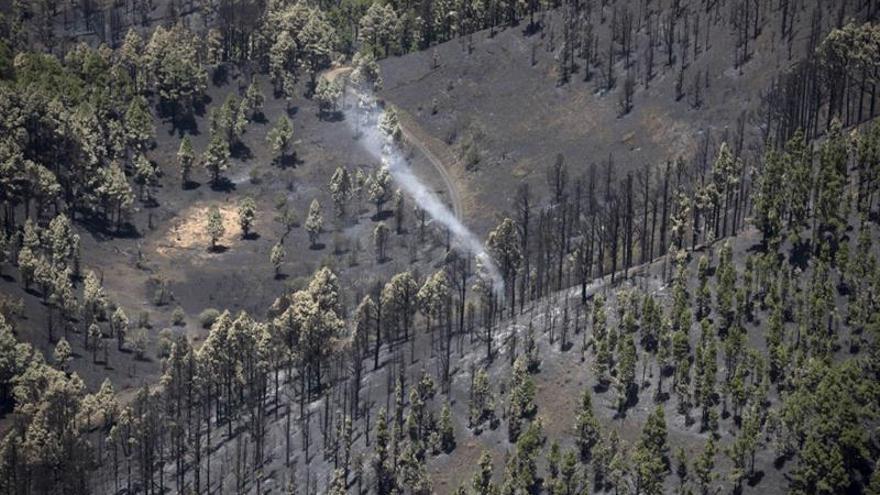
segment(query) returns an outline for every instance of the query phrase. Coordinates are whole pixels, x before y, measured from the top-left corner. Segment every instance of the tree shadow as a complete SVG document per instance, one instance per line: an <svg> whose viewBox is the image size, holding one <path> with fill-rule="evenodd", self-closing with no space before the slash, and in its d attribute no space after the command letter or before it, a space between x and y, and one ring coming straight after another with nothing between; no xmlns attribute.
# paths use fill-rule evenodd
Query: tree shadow
<svg viewBox="0 0 880 495"><path fill-rule="evenodd" d="M261 235L259 233L255 232L250 232L247 234L242 236L242 239L247 240L256 240L260 239Z"/></svg>
<svg viewBox="0 0 880 495"><path fill-rule="evenodd" d="M283 169L290 168L296 168L299 164L305 163L295 154L288 155L284 155L280 157L276 158L275 162L279 167Z"/></svg>
<svg viewBox="0 0 880 495"><path fill-rule="evenodd" d="M0 279L5 280L3 281L11 283L16 282L16 280L13 276L6 274L0 274Z"/></svg>
<svg viewBox="0 0 880 495"><path fill-rule="evenodd" d="M219 192L233 192L236 188L236 184L226 177L219 177L216 181L211 182L211 190Z"/></svg>
<svg viewBox="0 0 880 495"><path fill-rule="evenodd" d="M229 247L221 244L217 244L212 247L208 247L207 251L210 253L215 254L221 254L227 252L229 249Z"/></svg>
<svg viewBox="0 0 880 495"><path fill-rule="evenodd" d="M201 183L196 181L190 180L186 181L182 186L183 189L189 191L197 189L202 185Z"/></svg>
<svg viewBox="0 0 880 495"><path fill-rule="evenodd" d="M262 110L258 112L254 113L252 116L252 122L264 125L270 122Z"/></svg>
<svg viewBox="0 0 880 495"><path fill-rule="evenodd" d="M747 477L747 484L751 487L758 485L762 480L766 473L762 470L754 471L750 476Z"/></svg>
<svg viewBox="0 0 880 495"><path fill-rule="evenodd" d="M522 36L528 37L538 33L544 28L539 21L535 22L531 22L527 23L525 27L522 31Z"/></svg>
<svg viewBox="0 0 880 495"><path fill-rule="evenodd" d="M315 243L310 245L309 248L310 250L317 251L323 250L326 246L326 244L321 242L317 242Z"/></svg>
<svg viewBox="0 0 880 495"><path fill-rule="evenodd" d="M216 67L213 71L211 76L213 85L219 87L225 85L229 82L229 72L228 68L225 64L221 64Z"/></svg>
<svg viewBox="0 0 880 495"><path fill-rule="evenodd" d="M250 148L245 144L241 141L236 141L230 149L230 156L237 158L243 161L246 161L253 158L253 154Z"/></svg>
<svg viewBox="0 0 880 495"><path fill-rule="evenodd" d="M385 220L393 216L393 212L389 210L384 210L376 213L370 217L372 221L377 222Z"/></svg>
<svg viewBox="0 0 880 495"><path fill-rule="evenodd" d="M340 122L345 120L345 114L341 111L337 110L335 111L325 112L319 119L326 122Z"/></svg>
<svg viewBox="0 0 880 495"><path fill-rule="evenodd" d="M86 230L100 241L104 241L115 238L118 239L135 239L143 237L134 224L128 221L122 222L117 225L102 216L86 214L80 217L79 222Z"/></svg>
<svg viewBox="0 0 880 495"><path fill-rule="evenodd" d="M188 112L184 115L177 115L170 119L171 127L168 134L172 136L176 134L179 138L183 138L185 134L195 135L199 135L200 133L195 117L193 113Z"/></svg>
<svg viewBox="0 0 880 495"><path fill-rule="evenodd" d="M775 469L780 470L784 467L788 460L789 460L790 456L786 455L783 455L776 457L773 462L773 465Z"/></svg>
<svg viewBox="0 0 880 495"><path fill-rule="evenodd" d="M274 280L283 281L283 280L287 280L289 277L289 275L285 273L279 272L274 275Z"/></svg>
<svg viewBox="0 0 880 495"><path fill-rule="evenodd" d="M793 244L789 252L789 263L793 266L797 267L804 271L807 267L811 257L812 249L811 242L808 240L802 240Z"/></svg>
<svg viewBox="0 0 880 495"><path fill-rule="evenodd" d="M213 100L208 94L203 94L201 98L193 102L193 110L196 115L201 116L205 116L207 108Z"/></svg>

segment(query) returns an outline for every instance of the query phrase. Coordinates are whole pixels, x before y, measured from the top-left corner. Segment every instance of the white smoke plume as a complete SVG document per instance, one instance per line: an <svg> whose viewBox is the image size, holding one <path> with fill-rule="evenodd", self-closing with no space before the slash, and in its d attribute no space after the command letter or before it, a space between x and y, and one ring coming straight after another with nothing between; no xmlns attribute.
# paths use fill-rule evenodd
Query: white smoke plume
<svg viewBox="0 0 880 495"><path fill-rule="evenodd" d="M461 222L444 202L419 179L412 171L397 143L380 128L384 112L368 92L356 92L357 115L352 115L350 110L346 110L345 120L352 126L357 126L354 131L360 133L363 147L389 171L396 184L409 196L434 220L447 228L455 241L462 247L474 255L478 264L477 270L481 277L487 278L496 294L501 298L505 294L504 281L496 265L477 236Z"/></svg>

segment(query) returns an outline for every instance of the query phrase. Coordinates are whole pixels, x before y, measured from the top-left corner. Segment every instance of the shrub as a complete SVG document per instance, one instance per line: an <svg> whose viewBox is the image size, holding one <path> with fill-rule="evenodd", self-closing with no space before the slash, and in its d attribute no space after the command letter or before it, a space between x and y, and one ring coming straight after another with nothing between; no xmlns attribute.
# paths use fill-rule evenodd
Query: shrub
<svg viewBox="0 0 880 495"><path fill-rule="evenodd" d="M173 311L171 317L172 324L176 326L186 326L185 319L185 313L182 307L178 305Z"/></svg>
<svg viewBox="0 0 880 495"><path fill-rule="evenodd" d="M158 341L157 354L159 358L166 358L170 355L171 349L174 339L174 333L172 329L168 328L164 328L159 332L158 337Z"/></svg>
<svg viewBox="0 0 880 495"><path fill-rule="evenodd" d="M136 359L143 360L145 356L148 340L146 329L142 328L138 328L132 335L129 341L128 346L135 354Z"/></svg>
<svg viewBox="0 0 880 495"><path fill-rule="evenodd" d="M206 329L211 327L217 319L221 313L217 309L211 308L207 308L200 313L199 318L200 323L202 327Z"/></svg>

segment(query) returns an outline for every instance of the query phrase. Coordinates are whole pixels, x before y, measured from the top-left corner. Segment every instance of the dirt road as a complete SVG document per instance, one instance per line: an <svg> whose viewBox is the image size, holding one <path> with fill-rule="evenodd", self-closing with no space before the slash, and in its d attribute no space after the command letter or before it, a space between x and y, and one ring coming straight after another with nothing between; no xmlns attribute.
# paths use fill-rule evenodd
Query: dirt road
<svg viewBox="0 0 880 495"><path fill-rule="evenodd" d="M431 136L420 127L412 116L398 107L399 122L404 139L424 156L435 169L442 179L448 192L449 201L454 214L459 220L463 220L463 205L459 191L448 170L457 165L457 161L452 150L443 142ZM332 81L337 77L350 73L352 69L346 66L340 66L325 71L323 76Z"/></svg>
<svg viewBox="0 0 880 495"><path fill-rule="evenodd" d="M431 138L414 120L410 115L400 109L398 112L400 125L404 139L424 155L437 171L443 180L446 187L454 214L459 220L463 220L463 206L459 191L448 171L452 167L457 166L457 160L446 144L441 142L444 147L446 157L442 160L429 146L430 141L439 142L436 138Z"/></svg>

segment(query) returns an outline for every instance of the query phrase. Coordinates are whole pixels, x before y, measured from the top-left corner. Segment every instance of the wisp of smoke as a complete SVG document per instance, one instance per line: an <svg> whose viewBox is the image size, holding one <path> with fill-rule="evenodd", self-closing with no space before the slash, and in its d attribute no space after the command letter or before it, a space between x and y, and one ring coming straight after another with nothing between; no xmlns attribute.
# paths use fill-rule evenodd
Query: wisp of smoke
<svg viewBox="0 0 880 495"><path fill-rule="evenodd" d="M347 109L345 121L351 126L360 125L354 132L360 132L362 143L366 150L383 164L401 189L409 196L434 220L446 227L456 242L476 257L482 277L487 277L497 295L502 298L504 294L504 281L497 267L479 239L456 217L447 205L414 174L407 163L399 146L378 127L384 112L375 102L371 94L358 94L357 102L359 115L351 115Z"/></svg>

